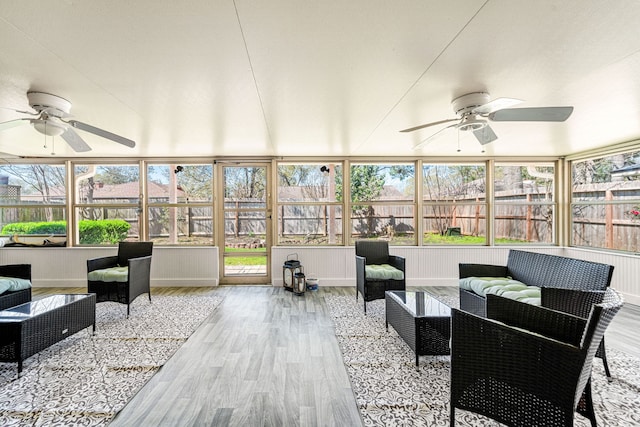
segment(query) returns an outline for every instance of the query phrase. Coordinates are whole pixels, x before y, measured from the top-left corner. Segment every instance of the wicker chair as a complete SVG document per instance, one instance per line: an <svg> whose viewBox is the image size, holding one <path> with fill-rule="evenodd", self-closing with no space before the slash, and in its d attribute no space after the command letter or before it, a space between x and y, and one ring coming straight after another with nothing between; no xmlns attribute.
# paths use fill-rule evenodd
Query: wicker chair
<svg viewBox="0 0 640 427"><path fill-rule="evenodd" d="M361 240L355 242L356 276L356 301L358 298L358 293L362 294L364 302L364 311L366 315L366 303L373 300L385 298L385 291L392 290L399 290L403 291L406 289L405 272L405 257L390 255L389 250L388 242L379 240ZM398 280L390 279L383 279L368 277L366 266L387 264L402 272L402 279Z"/></svg>
<svg viewBox="0 0 640 427"><path fill-rule="evenodd" d="M120 242L118 248L118 255L96 258L87 260L87 268L88 274L97 270L106 270L116 267L127 267L126 281L114 281L88 280L88 293L96 293L96 302L112 301L127 305L127 317L130 313L130 305L140 294L147 293L151 302L150 283L150 271L153 242Z"/></svg>
<svg viewBox="0 0 640 427"><path fill-rule="evenodd" d="M32 293L31 288L10 292L0 295L0 310L2 310L25 303L30 302L32 298ZM9 264L7 265L0 265L0 276L25 279L27 280L31 280L31 264Z"/></svg>
<svg viewBox="0 0 640 427"><path fill-rule="evenodd" d="M623 303L622 298L612 289L606 289L602 303L591 306L588 320L573 315L492 295L487 296L487 319L452 308L452 339L450 425L455 426L455 409L462 409L483 415L510 426L573 426L576 411L590 420L592 426L597 425L591 397L591 372L592 362L606 328Z"/></svg>
<svg viewBox="0 0 640 427"><path fill-rule="evenodd" d="M541 287L541 305L548 308L572 314L582 318L588 318L592 305L602 303L606 291L578 291L569 289ZM607 379L611 382L611 375L606 355L605 340L603 336L595 356L602 360Z"/></svg>

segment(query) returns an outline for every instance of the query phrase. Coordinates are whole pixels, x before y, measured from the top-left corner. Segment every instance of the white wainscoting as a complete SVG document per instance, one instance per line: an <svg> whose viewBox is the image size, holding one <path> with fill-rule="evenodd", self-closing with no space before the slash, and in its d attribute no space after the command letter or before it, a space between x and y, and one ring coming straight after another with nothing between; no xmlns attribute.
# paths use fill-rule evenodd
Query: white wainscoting
<svg viewBox="0 0 640 427"><path fill-rule="evenodd" d="M406 257L408 286L458 286L458 263L463 262L505 265L509 247L392 247L390 253ZM86 286L86 259L116 254L116 248L5 248L0 248L0 264L31 263L34 286L47 287L69 286L76 287ZM154 247L151 276L153 286L217 286L219 282L218 247ZM273 247L271 265L272 285L283 286L282 267L288 255L296 253L307 277L314 276L319 279L320 286L355 286L355 252L353 247ZM640 305L640 256L619 254L572 248L546 247L527 247L519 249L571 257L615 265L611 286L622 293L628 303Z"/></svg>
<svg viewBox="0 0 640 427"><path fill-rule="evenodd" d="M458 286L458 266L459 262L505 265L510 247L460 247L456 246L436 247L399 247L391 247L390 253L406 257L406 274L408 286ZM272 252L272 282L274 286L283 286L282 267L288 255L296 253L303 266L306 276L314 275L319 281L319 286L355 286L355 247L329 247L313 248L291 247L273 247ZM640 256L626 255L571 248L551 247L519 247L513 248L524 250L577 258L614 265L614 271L611 286L623 294L627 303L640 305Z"/></svg>
<svg viewBox="0 0 640 427"><path fill-rule="evenodd" d="M0 248L0 264L28 263L32 265L32 279L34 287L87 287L87 273L86 260L92 258L112 255L116 255L117 249L113 247L107 248L92 248L77 247L73 248ZM217 286L219 282L218 257L218 247L154 247L151 270L151 286Z"/></svg>

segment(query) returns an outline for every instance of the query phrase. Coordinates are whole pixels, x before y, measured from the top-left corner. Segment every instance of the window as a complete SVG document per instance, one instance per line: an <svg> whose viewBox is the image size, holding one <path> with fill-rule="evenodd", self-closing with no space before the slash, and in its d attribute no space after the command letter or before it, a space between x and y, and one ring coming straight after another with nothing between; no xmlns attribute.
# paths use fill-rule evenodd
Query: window
<svg viewBox="0 0 640 427"><path fill-rule="evenodd" d="M123 164L97 165L75 165L74 169L75 185L75 197L74 210L76 218L77 232L76 244L85 245L111 245L123 240L138 240L140 236L140 195L139 164L129 165Z"/></svg>
<svg viewBox="0 0 640 427"><path fill-rule="evenodd" d="M4 246L19 246L23 245L36 246L65 246L67 233L65 211L66 205L65 166L54 164L7 164L0 165L0 244Z"/></svg>
<svg viewBox="0 0 640 427"><path fill-rule="evenodd" d="M278 224L278 245L339 245L343 243L342 228L343 221L341 184L342 180L342 163L337 163L280 163L277 168L278 188L277 218Z"/></svg>
<svg viewBox="0 0 640 427"><path fill-rule="evenodd" d="M415 164L364 164L352 164L350 168L350 189L351 201L350 224L351 244L356 239L366 239L370 238L387 240L393 245L415 245ZM338 186L342 187L342 182L338 181Z"/></svg>
<svg viewBox="0 0 640 427"><path fill-rule="evenodd" d="M486 191L485 168L484 164L423 164L423 244L486 244Z"/></svg>
<svg viewBox="0 0 640 427"><path fill-rule="evenodd" d="M571 245L634 252L640 251L639 231L640 223L640 150L571 162L572 178L572 192Z"/></svg>
<svg viewBox="0 0 640 427"><path fill-rule="evenodd" d="M494 170L494 185L495 189L494 200L494 232L495 244L518 244L539 243L550 244L555 243L554 228L555 221L554 178L554 163L530 163L526 164L504 163L496 163Z"/></svg>
<svg viewBox="0 0 640 427"><path fill-rule="evenodd" d="M163 245L177 244L186 245L213 245L213 166L209 164L184 164L150 164L147 168L147 191L149 239L156 244Z"/></svg>

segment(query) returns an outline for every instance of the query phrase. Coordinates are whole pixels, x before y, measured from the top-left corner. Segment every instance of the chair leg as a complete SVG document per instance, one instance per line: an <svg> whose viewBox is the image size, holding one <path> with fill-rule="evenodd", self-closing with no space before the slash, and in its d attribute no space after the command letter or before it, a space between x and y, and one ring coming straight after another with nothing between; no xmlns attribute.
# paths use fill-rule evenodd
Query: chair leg
<svg viewBox="0 0 640 427"><path fill-rule="evenodd" d="M597 427L597 423L595 415L595 411L593 405L592 398L591 377L587 383L578 404L576 411L583 416L589 419L590 423L592 427Z"/></svg>
<svg viewBox="0 0 640 427"><path fill-rule="evenodd" d="M449 422L450 427L454 427L455 425L455 408L452 402L450 402L450 424Z"/></svg>
<svg viewBox="0 0 640 427"><path fill-rule="evenodd" d="M606 355L606 352L604 344L604 339L600 342L600 346L598 352L603 362L604 367L606 376L608 381L611 383L612 379Z"/></svg>
<svg viewBox="0 0 640 427"><path fill-rule="evenodd" d="M366 299L363 298L364 304L364 314L366 315L367 310L366 309Z"/></svg>

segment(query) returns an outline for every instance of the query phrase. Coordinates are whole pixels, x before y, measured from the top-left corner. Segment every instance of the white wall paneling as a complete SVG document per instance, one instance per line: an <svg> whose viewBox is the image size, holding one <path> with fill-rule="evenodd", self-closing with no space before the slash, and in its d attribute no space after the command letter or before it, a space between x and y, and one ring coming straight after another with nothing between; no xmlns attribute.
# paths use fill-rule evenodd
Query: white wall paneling
<svg viewBox="0 0 640 427"><path fill-rule="evenodd" d="M469 246L423 247L391 247L391 253L406 257L408 286L457 286L459 262L497 264L506 264L509 247L473 247ZM68 286L79 287L86 286L86 259L115 254L116 248L1 248L0 253L0 264L19 263L32 263L34 286L47 287ZM217 286L219 282L218 247L159 247L154 247L152 266L152 286ZM273 286L282 286L282 266L288 255L296 253L303 266L306 276L313 275L319 279L320 286L355 286L355 249L350 247L273 247L271 265ZM628 303L640 305L640 257L632 254L620 254L573 248L547 247L527 247L519 249L566 256L614 265L614 272L611 286L622 293Z"/></svg>
<svg viewBox="0 0 640 427"><path fill-rule="evenodd" d="M73 248L0 248L0 264L27 263L32 264L32 277L33 285L37 287L87 287L87 273L86 260L92 258L113 255L117 254L117 249L113 247L106 248L98 247L87 248L77 247ZM152 286L217 286L219 281L218 258L218 247L159 247L155 246L153 252L151 275Z"/></svg>

